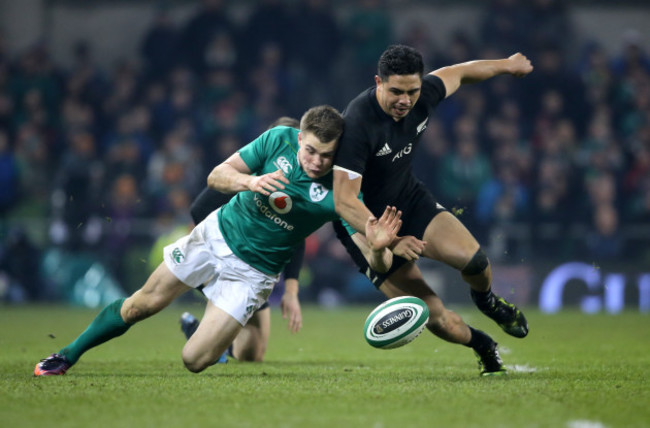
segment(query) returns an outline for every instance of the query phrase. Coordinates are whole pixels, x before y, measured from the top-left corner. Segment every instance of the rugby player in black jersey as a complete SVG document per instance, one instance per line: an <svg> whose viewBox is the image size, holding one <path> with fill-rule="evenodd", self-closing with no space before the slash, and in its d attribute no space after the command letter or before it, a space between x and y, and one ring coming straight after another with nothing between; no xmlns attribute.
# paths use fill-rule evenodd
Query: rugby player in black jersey
<svg viewBox="0 0 650 428"><path fill-rule="evenodd" d="M427 328L442 339L471 347L478 356L482 375L505 374L505 370L495 343L488 335L465 324L459 315L445 308L440 298L430 289L414 261L422 256L442 262L460 271L463 279L470 285L472 299L480 310L495 321L507 334L522 338L528 334L527 321L519 309L491 292L491 268L487 257L474 237L456 217L439 204L427 188L412 173L412 160L417 144L426 127L430 115L437 104L457 91L462 84L478 82L503 74L523 77L534 69L529 60L520 53L498 60L479 60L444 67L425 75L421 54L411 47L392 44L380 57L374 87L367 89L350 102L344 111L345 127L334 162L334 196L337 213L355 229L362 232L368 216L381 214L386 205L393 205L403 212L401 234L414 236L398 239L393 243L394 261L392 267L385 275L373 272L348 237L341 224L335 225L335 230L364 274L389 298L405 295L414 295L426 301L431 315ZM363 203L356 197L361 189L363 193Z"/></svg>
<svg viewBox="0 0 650 428"><path fill-rule="evenodd" d="M240 361L263 361L267 347L270 334L271 322L270 308L267 301L253 315L237 336L228 350L217 362L226 364L228 355ZM291 260L283 271L284 285L284 291L280 305L283 318L287 318L289 330L294 333L298 332L302 326L302 315L298 295L299 285L298 278L304 256L304 244L297 248ZM206 186L192 202L190 211L194 224L198 224L206 218L209 214L229 201L233 195L221 193ZM192 314L186 311L180 318L181 328L188 340L198 327L200 321ZM278 126L287 126L299 129L301 124L296 118L284 116L279 118L270 125L269 129Z"/></svg>

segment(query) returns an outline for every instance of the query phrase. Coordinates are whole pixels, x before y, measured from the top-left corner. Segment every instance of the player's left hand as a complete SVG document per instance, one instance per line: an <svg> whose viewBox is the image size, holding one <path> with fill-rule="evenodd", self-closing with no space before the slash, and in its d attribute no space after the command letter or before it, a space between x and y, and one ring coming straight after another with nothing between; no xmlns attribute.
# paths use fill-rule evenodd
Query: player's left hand
<svg viewBox="0 0 650 428"><path fill-rule="evenodd" d="M424 250L426 245L426 241L423 241L413 236L407 236L401 237L397 237L391 250L396 255L404 258L409 261L417 261Z"/></svg>
<svg viewBox="0 0 650 428"><path fill-rule="evenodd" d="M288 320L288 329L293 333L297 333L301 329L302 325L302 319L301 308L299 300L297 294L288 293L284 293L281 302L282 318Z"/></svg>
<svg viewBox="0 0 650 428"><path fill-rule="evenodd" d="M384 212L380 218L369 217L366 223L365 230L365 236L371 249L376 251L388 247L395 239L402 224L401 218L402 212L397 210L395 206L387 206Z"/></svg>
<svg viewBox="0 0 650 428"><path fill-rule="evenodd" d="M512 54L508 59L509 63L509 73L517 77L522 77L528 74L533 71L533 67L530 60L524 55L520 53Z"/></svg>

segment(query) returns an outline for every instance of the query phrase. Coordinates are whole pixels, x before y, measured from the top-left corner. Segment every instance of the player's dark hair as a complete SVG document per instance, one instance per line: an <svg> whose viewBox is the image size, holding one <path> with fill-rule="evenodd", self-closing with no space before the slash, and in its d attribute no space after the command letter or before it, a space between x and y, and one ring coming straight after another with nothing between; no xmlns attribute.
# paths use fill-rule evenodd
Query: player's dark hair
<svg viewBox="0 0 650 428"><path fill-rule="evenodd" d="M404 45L390 45L382 54L378 62L378 75L382 81L386 81L391 75L407 75L418 74L422 76L424 72L424 65L422 55L414 48Z"/></svg>
<svg viewBox="0 0 650 428"><path fill-rule="evenodd" d="M286 116L282 116L275 120L269 127L269 129L274 128L272 127L283 126L292 127L298 129L300 129L300 122L296 119L292 117Z"/></svg>
<svg viewBox="0 0 650 428"><path fill-rule="evenodd" d="M343 131L344 121L340 112L333 107L328 105L321 105L309 109L302 117L300 123L300 130L303 132L309 132L318 138L320 142L324 143L336 140L340 137Z"/></svg>

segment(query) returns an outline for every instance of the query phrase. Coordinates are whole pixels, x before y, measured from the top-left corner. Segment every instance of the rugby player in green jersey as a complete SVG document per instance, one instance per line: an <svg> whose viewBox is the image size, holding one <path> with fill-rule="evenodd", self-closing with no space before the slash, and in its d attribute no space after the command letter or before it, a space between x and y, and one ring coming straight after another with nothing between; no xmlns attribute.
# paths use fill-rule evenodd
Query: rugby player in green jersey
<svg viewBox="0 0 650 428"><path fill-rule="evenodd" d="M268 301L257 310L256 310L225 353L219 358L218 363L228 363L229 357L244 362L260 362L264 360L271 331L271 309ZM299 296L299 284L298 280L304 257L305 246L304 242L296 248L291 259L282 271L282 279L284 290L279 304L282 318L287 320L287 328L293 333L299 332L302 326L302 314ZM227 203L235 194L224 194L206 186L191 203L190 213L195 225L200 223L211 213ZM192 336L198 327L200 320L189 312L184 312L179 319L181 330L187 339ZM300 129L300 121L292 117L282 116L273 122L266 130L279 126L286 126Z"/></svg>
<svg viewBox="0 0 650 428"><path fill-rule="evenodd" d="M338 218L334 208L331 171L334 153L343 129L343 119L337 110L329 106L319 106L306 111L301 120L300 131L289 127L279 127L269 130L216 167L207 178L209 187L224 193L238 193L229 202L196 226L190 234L165 247L164 260L140 289L126 299L119 299L105 307L82 334L72 343L38 363L34 371L35 376L64 374L86 351L126 332L132 325L157 313L185 292L205 284L203 292L208 299L204 315L197 329L184 346L182 356L186 368L193 372L200 372L212 364L221 356L256 310L265 303L295 247L325 223ZM356 232L352 237L372 267L379 271L386 271L392 263L392 253L386 246L394 240L401 225L401 213L388 206L380 218L371 217L366 223L365 236Z"/></svg>

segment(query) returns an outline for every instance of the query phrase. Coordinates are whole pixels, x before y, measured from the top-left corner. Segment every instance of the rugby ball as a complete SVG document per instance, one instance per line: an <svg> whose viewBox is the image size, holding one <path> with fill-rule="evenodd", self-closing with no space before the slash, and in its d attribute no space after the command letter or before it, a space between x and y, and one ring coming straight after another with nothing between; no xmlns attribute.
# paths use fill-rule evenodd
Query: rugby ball
<svg viewBox="0 0 650 428"><path fill-rule="evenodd" d="M389 300L381 304L370 313L365 322L364 331L365 340L372 346L381 349L393 349L404 345L414 340L424 330L429 318L429 310L424 300L411 296L401 296Z"/></svg>

